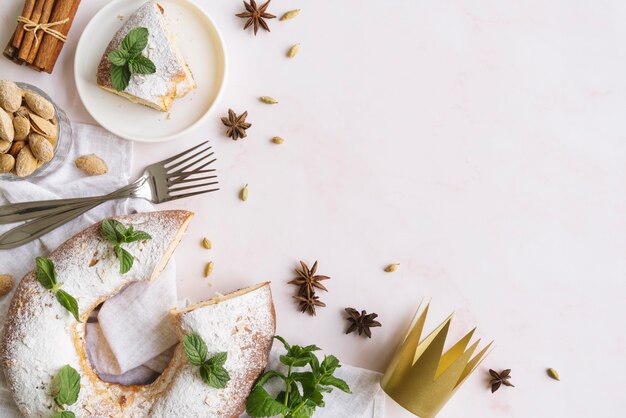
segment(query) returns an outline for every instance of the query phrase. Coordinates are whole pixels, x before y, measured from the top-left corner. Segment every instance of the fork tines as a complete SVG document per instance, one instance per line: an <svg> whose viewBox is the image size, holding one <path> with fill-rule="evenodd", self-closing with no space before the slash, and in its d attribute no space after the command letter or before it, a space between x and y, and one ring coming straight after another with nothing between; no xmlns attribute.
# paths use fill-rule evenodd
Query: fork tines
<svg viewBox="0 0 626 418"><path fill-rule="evenodd" d="M213 157L214 153L211 146L206 141L161 162L165 170L168 191L171 198L175 199L187 197L219 190L220 189L211 187L217 185L219 181L209 181L216 179L215 169L207 169L205 168L217 160ZM176 194L179 192L192 189L199 189L195 191L182 194Z"/></svg>

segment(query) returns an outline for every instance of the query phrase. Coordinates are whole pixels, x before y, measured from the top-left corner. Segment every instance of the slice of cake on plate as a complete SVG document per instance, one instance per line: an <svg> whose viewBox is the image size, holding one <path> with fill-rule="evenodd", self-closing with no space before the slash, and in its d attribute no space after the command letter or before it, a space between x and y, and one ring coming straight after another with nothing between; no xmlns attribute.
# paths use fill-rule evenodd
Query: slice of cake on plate
<svg viewBox="0 0 626 418"><path fill-rule="evenodd" d="M170 109L175 99L183 96L197 86L165 18L163 7L155 1L148 1L135 12L115 35L104 52L97 71L97 84L104 89L119 95L133 102L166 112Z"/></svg>

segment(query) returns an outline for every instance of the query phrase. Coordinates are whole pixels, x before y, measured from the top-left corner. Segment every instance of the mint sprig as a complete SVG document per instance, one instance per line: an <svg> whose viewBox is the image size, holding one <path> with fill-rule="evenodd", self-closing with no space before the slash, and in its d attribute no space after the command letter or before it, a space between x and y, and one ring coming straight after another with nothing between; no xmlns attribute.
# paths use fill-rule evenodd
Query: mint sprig
<svg viewBox="0 0 626 418"><path fill-rule="evenodd" d="M56 374L53 380L53 393L54 399L58 406L64 408L64 405L72 405L77 401L80 390L80 376L78 372L69 365L65 365ZM76 416L72 411L62 410L55 413L52 418L73 418Z"/></svg>
<svg viewBox="0 0 626 418"><path fill-rule="evenodd" d="M76 320L80 322L78 310L78 305L76 299L66 292L60 289L64 282L57 282L57 273L54 264L50 259L43 257L36 257L36 269L35 274L36 278L45 288L53 293L60 304L73 315Z"/></svg>
<svg viewBox="0 0 626 418"><path fill-rule="evenodd" d="M258 378L246 402L246 412L252 417L269 417L278 415L283 417L304 418L310 418L318 407L324 407L323 394L337 388L347 393L352 393L347 383L334 375L335 370L341 366L339 361L334 355L325 356L321 364L314 352L320 350L317 346L311 345L304 347L288 344L281 336L275 336L284 346L287 351L285 355L280 356L280 362L289 368L286 375L276 370L271 370L266 372ZM284 388L274 399L263 387L268 381L275 378L281 380ZM307 366L311 369L304 371L294 371L294 368L301 368Z"/></svg>
<svg viewBox="0 0 626 418"><path fill-rule="evenodd" d="M111 51L108 55L109 62L111 63L111 73L110 71L111 82L116 91L123 91L128 87L132 74L152 74L156 72L156 66L151 60L142 54L148 43L149 33L147 28L143 27L137 27L128 32L124 38L119 49Z"/></svg>
<svg viewBox="0 0 626 418"><path fill-rule="evenodd" d="M191 334L183 337L183 348L191 365L198 366L200 375L206 384L212 387L220 389L224 388L230 379L230 377L226 369L223 367L227 359L227 352L219 352L207 359L208 348L202 338L197 334Z"/></svg>
<svg viewBox="0 0 626 418"><path fill-rule="evenodd" d="M123 274L127 273L132 267L134 262L134 256L122 247L121 244L148 240L152 238L151 235L143 231L135 230L132 225L127 228L121 223L119 221L112 219L104 219L101 225L102 232L105 239L114 245L114 252L120 262L120 273Z"/></svg>

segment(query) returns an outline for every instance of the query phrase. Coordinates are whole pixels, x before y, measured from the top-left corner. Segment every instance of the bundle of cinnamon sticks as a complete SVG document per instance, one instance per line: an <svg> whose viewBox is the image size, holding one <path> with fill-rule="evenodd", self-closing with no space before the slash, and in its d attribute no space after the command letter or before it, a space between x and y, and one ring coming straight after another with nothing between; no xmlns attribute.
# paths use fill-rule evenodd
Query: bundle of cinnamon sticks
<svg viewBox="0 0 626 418"><path fill-rule="evenodd" d="M58 57L63 47L81 0L26 0L21 14L16 20L17 26L10 41L4 51L4 55L18 64L25 64L37 70L52 73Z"/></svg>

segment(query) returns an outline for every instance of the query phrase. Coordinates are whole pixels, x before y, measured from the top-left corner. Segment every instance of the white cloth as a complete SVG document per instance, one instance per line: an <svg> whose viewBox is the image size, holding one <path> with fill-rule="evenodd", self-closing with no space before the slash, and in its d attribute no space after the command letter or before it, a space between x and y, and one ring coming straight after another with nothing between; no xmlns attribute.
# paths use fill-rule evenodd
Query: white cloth
<svg viewBox="0 0 626 418"><path fill-rule="evenodd" d="M127 385L153 381L168 364L173 352L172 345L177 342L170 323L165 318L167 311L176 305L175 267L171 261L157 280L151 284L137 283L129 286L118 295L105 302L98 313L91 316L87 326L87 337L90 359L102 378L106 380ZM54 172L32 181L0 182L0 204L48 199L89 196L111 192L129 183L130 162L132 158L132 143L120 139L98 127L74 123L74 143L65 163ZM97 221L110 216L154 209L144 200L134 199L106 203L36 241L15 249L0 251L0 272L10 274L18 281L34 266L34 258L54 249L69 237ZM381 374L345 365L338 370L337 375L348 382L353 392L350 396L338 390L325 395L327 406L317 410L314 417L354 417L379 418L384 416L384 395L378 383ZM79 156L94 153L105 159L110 171L102 176L88 177L78 170L72 162ZM3 373L0 373L0 418L11 418L20 416L7 388ZM12 293L0 299L0 328L4 325ZM270 368L280 367L276 348L271 353ZM0 234L9 229L16 225L0 225Z"/></svg>
<svg viewBox="0 0 626 418"><path fill-rule="evenodd" d="M108 361L94 364L98 371L103 373L118 375L140 366L149 360L159 355L166 349L176 344L178 340L172 321L168 317L169 310L176 306L176 282L170 278L175 278L175 271L173 263L168 264L158 279L151 283L147 282L140 282L130 285L119 294L109 299L102 307L98 315L98 322L105 340L109 344L113 357Z"/></svg>
<svg viewBox="0 0 626 418"><path fill-rule="evenodd" d="M137 383L151 379L165 368L171 356L170 348L177 340L170 323L164 319L167 311L176 305L175 272L174 262L170 262L159 278L153 284L137 283L127 287L123 293L104 303L98 317L100 323L88 323L88 340L90 356L96 368L105 378L125 384ZM129 178L133 151L132 143L121 139L98 127L84 124L73 124L73 143L65 162L53 172L31 181L0 182L0 204L49 199L90 196L108 193L126 185L134 179ZM12 275L17 282L33 267L35 256L45 255L73 235L91 224L109 216L127 214L137 211L155 210L149 202L138 198L108 202L33 242L14 249L0 251L0 273ZM77 156L94 153L106 161L110 171L104 175L90 177L81 172L73 163ZM19 416L7 389L3 374L0 372L0 417ZM0 328L4 325L13 292L0 299ZM16 225L0 225L0 234Z"/></svg>
<svg viewBox="0 0 626 418"><path fill-rule="evenodd" d="M331 393L324 393L325 407L317 408L313 416L315 418L384 418L385 404L385 395L379 383L382 375L377 372L347 365L343 365L335 371L335 375L347 382L352 392L348 394L338 389L334 389ZM272 349L268 369L279 370L284 374L288 370L280 362L278 357L286 352L280 342L275 341ZM265 387L271 395L275 395L279 390L280 381L274 378ZM242 416L248 418L247 413Z"/></svg>

